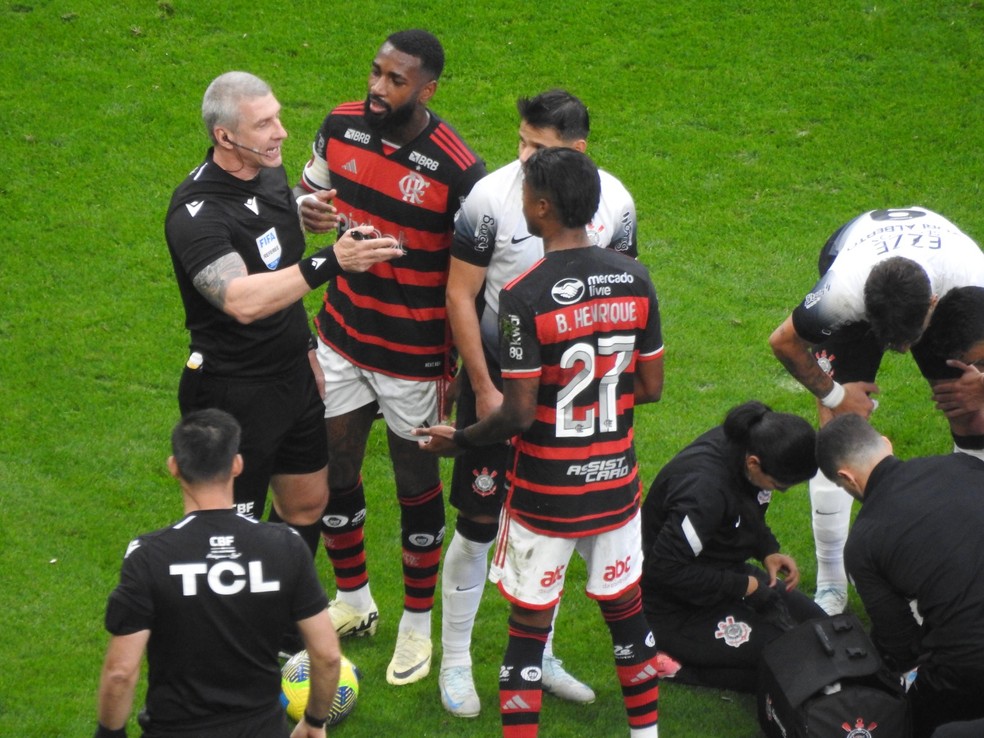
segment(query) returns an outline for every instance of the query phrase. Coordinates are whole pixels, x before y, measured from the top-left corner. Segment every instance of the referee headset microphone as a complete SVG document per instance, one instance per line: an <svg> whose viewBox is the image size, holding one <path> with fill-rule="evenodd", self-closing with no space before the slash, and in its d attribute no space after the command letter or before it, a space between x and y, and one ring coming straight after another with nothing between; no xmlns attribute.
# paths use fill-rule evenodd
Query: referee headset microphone
<svg viewBox="0 0 984 738"><path fill-rule="evenodd" d="M255 154L262 155L263 153L262 151L251 147L245 146L236 142L229 138L228 134L223 134L224 142L231 144L235 147L249 151Z"/></svg>

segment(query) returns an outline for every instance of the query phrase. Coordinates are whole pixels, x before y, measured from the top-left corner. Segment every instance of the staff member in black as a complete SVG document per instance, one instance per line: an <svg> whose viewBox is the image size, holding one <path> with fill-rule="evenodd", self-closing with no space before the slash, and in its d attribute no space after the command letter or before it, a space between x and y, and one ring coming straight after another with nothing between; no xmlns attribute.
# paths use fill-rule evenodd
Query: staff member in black
<svg viewBox="0 0 984 738"><path fill-rule="evenodd" d="M800 573L794 559L783 553L765 518L773 490L783 491L815 475L814 429L797 415L775 412L761 402L751 401L731 409L722 424L704 433L667 463L652 484L642 508L644 571L641 583L644 609L660 648L682 664L675 680L738 691L755 691L758 663L764 646L797 622L825 615L821 608L796 590ZM747 563L752 557L762 562L764 570Z"/></svg>
<svg viewBox="0 0 984 738"><path fill-rule="evenodd" d="M817 444L818 462L825 475L862 503L845 546L845 564L871 621L872 638L887 663L901 673L917 669L909 693L914 719L914 738L929 736L937 725L950 721L984 718L984 547L980 542L984 524L984 462L963 452L904 461L894 457L891 443L862 418L852 414L836 417L819 431ZM915 601L920 618L913 612L910 602Z"/></svg>
<svg viewBox="0 0 984 738"><path fill-rule="evenodd" d="M191 335L190 356L178 390L181 413L217 406L231 413L243 427L244 470L234 485L238 511L259 519L263 512L268 486L273 488L275 509L281 519L295 526L314 552L320 536L320 516L327 501L327 446L320 389L325 381L313 351L303 295L345 271L361 271L402 254L393 238L358 240L367 229L357 229L307 258L297 207L282 164L281 145L287 134L280 121L280 105L266 82L246 72L228 72L215 79L205 92L201 111L212 145L204 161L175 189L166 218L165 231Z"/></svg>
<svg viewBox="0 0 984 738"><path fill-rule="evenodd" d="M110 595L106 611L106 629L112 634L100 679L98 738L124 738L145 649L149 666L145 716L141 720L146 738L203 736L214 738L318 738L324 735L324 726L338 682L340 650L327 610L327 600L305 545L295 531L283 525L262 524L236 513L233 507L233 479L242 471L239 424L227 413L216 409L187 414L174 428L168 468L181 485L185 517L170 527L139 537L128 545L118 586ZM291 734L279 698L281 678L278 657L279 637L295 622L311 658L311 692L305 717Z"/></svg>

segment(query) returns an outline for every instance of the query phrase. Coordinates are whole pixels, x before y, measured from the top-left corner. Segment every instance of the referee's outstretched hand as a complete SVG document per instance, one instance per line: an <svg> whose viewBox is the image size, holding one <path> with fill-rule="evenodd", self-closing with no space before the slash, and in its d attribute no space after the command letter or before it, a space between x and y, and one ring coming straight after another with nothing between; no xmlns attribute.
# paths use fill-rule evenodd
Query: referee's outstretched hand
<svg viewBox="0 0 984 738"><path fill-rule="evenodd" d="M350 229L341 237L337 240L333 247L334 254L341 269L347 272L365 272L375 264L391 260L404 255L404 251L393 237L377 236L372 226L359 226Z"/></svg>

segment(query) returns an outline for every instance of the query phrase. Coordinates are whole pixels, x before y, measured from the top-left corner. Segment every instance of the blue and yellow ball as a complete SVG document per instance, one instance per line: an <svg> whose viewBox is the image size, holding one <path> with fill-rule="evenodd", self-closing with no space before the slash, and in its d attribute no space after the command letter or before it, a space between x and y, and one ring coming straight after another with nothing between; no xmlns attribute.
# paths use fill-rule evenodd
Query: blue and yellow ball
<svg viewBox="0 0 984 738"><path fill-rule="evenodd" d="M308 701L310 686L310 663L307 651L302 650L290 658L282 667L282 684L280 700L289 718L296 722L301 720ZM341 661L339 683L327 721L327 725L336 725L349 715L355 707L359 691L360 674L357 668L343 655Z"/></svg>

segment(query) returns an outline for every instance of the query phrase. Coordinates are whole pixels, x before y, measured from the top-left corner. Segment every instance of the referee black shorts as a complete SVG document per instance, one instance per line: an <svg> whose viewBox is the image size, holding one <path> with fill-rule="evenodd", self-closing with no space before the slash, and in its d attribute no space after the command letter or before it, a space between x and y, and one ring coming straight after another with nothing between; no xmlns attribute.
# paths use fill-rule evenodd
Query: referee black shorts
<svg viewBox="0 0 984 738"><path fill-rule="evenodd" d="M271 476L279 474L306 474L318 471L328 464L327 437L323 415L323 406L310 364L306 360L294 369L272 378L244 379L221 377L185 368L179 391L179 404L182 414L205 408L217 408L227 411L236 418L242 427L241 453L244 461L243 473L235 479L235 499L239 512L258 518L262 517Z"/></svg>

